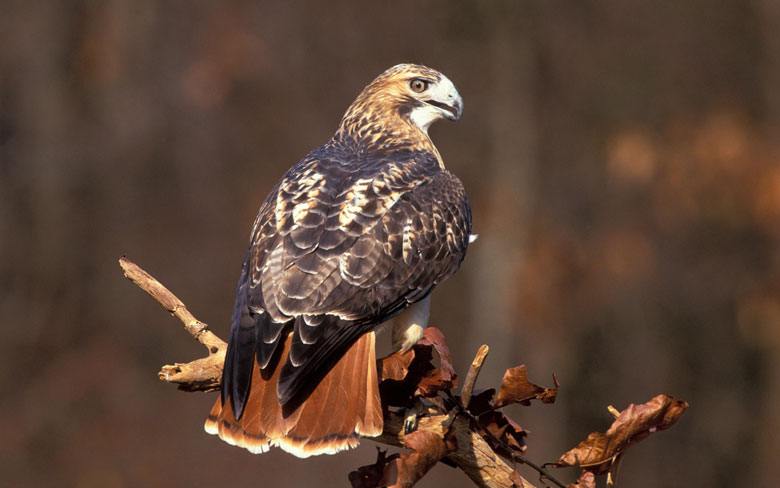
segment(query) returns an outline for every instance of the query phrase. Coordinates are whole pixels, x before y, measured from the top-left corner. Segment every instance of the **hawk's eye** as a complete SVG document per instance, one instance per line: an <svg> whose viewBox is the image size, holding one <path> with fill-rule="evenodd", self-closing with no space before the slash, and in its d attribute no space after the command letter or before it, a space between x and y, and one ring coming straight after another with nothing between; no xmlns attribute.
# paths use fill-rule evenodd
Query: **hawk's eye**
<svg viewBox="0 0 780 488"><path fill-rule="evenodd" d="M420 78L416 78L410 81L410 87L413 91L417 93L421 93L428 88L429 82Z"/></svg>

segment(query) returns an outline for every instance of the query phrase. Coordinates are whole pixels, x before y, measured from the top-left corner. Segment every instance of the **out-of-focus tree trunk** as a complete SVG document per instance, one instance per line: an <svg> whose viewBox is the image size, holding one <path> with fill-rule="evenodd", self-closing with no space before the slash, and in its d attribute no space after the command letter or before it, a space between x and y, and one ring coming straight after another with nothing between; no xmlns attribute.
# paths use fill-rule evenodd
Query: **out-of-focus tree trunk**
<svg viewBox="0 0 780 488"><path fill-rule="evenodd" d="M777 461L777 454L780 450L780 407L780 333L780 323L764 324L764 330L771 332L760 338L766 350L766 376L763 400L759 404L761 419L755 424L761 426L757 433L757 481L760 486L774 486L780 478L780 465ZM758 15L762 23L763 57L763 93L766 104L767 135L771 144L780 144L780 35L780 3L774 0L760 0L757 4ZM774 259L776 280L780 280L780 250L776 250ZM775 295L775 306L780 308L780 296ZM776 322L780 317L775 314L767 318Z"/></svg>
<svg viewBox="0 0 780 488"><path fill-rule="evenodd" d="M516 296L511 292L516 288L517 278L516 273L523 256L534 189L533 180L535 158L534 101L533 77L535 72L533 46L527 29L517 28L521 13L517 4L506 3L503 8L494 8L490 20L492 36L487 45L485 55L490 61L490 72L485 75L493 93L489 110L489 151L485 160L480 163L484 177L481 181L483 197L475 209L476 219L475 232L479 233L479 239L472 245L469 267L473 270L472 323L481 325L469 331L468 343L485 342L491 344L493 360L485 365L485 377L498 377L503 373L498 366L517 359L521 354L516 341L508 339L522 326L514 316Z"/></svg>

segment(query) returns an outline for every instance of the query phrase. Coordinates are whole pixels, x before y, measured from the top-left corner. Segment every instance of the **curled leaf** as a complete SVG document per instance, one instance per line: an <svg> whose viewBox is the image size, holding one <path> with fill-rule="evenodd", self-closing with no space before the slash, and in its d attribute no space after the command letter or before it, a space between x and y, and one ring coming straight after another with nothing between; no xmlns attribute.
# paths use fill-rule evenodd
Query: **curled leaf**
<svg viewBox="0 0 780 488"><path fill-rule="evenodd" d="M374 464L361 467L349 474L349 479L353 488L406 487L414 485L419 480L446 455L450 447L440 435L430 432L416 431L404 436L404 444L409 450L402 453L387 456L386 452L378 449L377 460Z"/></svg>
<svg viewBox="0 0 780 488"><path fill-rule="evenodd" d="M404 353L395 353L379 360L380 381L389 380L401 381L405 379L408 373L409 367L415 358L414 350L412 349Z"/></svg>
<svg viewBox="0 0 780 488"><path fill-rule="evenodd" d="M450 351L445 341L443 333L437 327L429 327L425 329L423 338L414 347L415 353L418 353L421 349L428 348L426 352L431 355L434 350L439 361L439 366L432 369L423 377L418 386L418 393L424 396L430 396L434 394L438 391L448 390L456 386L457 378L452 362Z"/></svg>
<svg viewBox="0 0 780 488"><path fill-rule="evenodd" d="M497 442L492 442L495 448L504 451L508 448L515 453L522 453L526 451L527 447L525 441L527 433L521 426L505 415L501 411L491 410L479 415L478 422L485 432ZM504 452L506 455L511 457L512 452Z"/></svg>
<svg viewBox="0 0 780 488"><path fill-rule="evenodd" d="M521 365L507 369L505 373L497 395L494 400L494 408L500 408L508 404L519 403L528 406L531 400L536 399L546 403L553 403L556 399L558 388L558 382L555 376L553 378L555 387L549 388L545 388L532 383L528 380L527 369L526 365Z"/></svg>
<svg viewBox="0 0 780 488"><path fill-rule="evenodd" d="M388 486L388 480L395 477L395 467L393 463L399 456L397 453L387 457L387 451L377 448L377 461L373 464L360 467L349 473L348 477L351 484L352 488L374 488Z"/></svg>
<svg viewBox="0 0 780 488"><path fill-rule="evenodd" d="M646 403L637 405L631 404L622 411L605 433L597 432L590 433L586 439L560 457L557 466L581 466L597 474L609 471L613 458L623 452L630 444L643 439L654 432L666 429L675 423L688 407L687 402L675 399L667 395L662 394L656 396Z"/></svg>
<svg viewBox="0 0 780 488"><path fill-rule="evenodd" d="M377 365L380 375L380 389L383 405L398 407L412 407L415 397L421 396L430 398L436 396L438 392L452 389L455 385L457 377L452 366L450 353L443 336L440 330L434 327L425 328L424 337L409 351L402 353L397 352L379 360Z"/></svg>
<svg viewBox="0 0 780 488"><path fill-rule="evenodd" d="M491 388L487 388L473 393L468 404L468 411L477 416L489 410L493 410L495 408L492 403L492 401L495 395L495 389Z"/></svg>

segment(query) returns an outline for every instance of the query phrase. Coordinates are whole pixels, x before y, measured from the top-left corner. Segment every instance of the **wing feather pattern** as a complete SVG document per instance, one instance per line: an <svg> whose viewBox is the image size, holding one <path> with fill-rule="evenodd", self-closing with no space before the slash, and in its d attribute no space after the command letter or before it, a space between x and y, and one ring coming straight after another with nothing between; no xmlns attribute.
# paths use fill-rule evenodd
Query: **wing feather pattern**
<svg viewBox="0 0 780 488"><path fill-rule="evenodd" d="M230 397L232 410L239 418L246 404L255 356L263 373L285 337L284 329L294 331L288 359L282 367L276 394L289 412L309 393L360 336L415 302L425 298L434 286L455 272L464 258L471 229L470 208L462 185L456 177L440 167L435 157L429 153L401 150L357 163L339 155L339 147L323 146L290 170L261 208L253 229L250 246L239 283L223 380L222 400Z"/></svg>

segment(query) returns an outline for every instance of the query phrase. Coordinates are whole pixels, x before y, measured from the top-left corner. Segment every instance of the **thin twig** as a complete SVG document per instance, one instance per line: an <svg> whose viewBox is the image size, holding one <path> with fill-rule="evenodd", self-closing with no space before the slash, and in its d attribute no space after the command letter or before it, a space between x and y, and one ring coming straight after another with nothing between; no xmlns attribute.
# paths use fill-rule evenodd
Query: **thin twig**
<svg viewBox="0 0 780 488"><path fill-rule="evenodd" d="M523 456L519 454L513 454L512 458L516 461L526 465L533 469L539 473L541 478L548 480L560 488L567 488L564 484L553 476L546 470L542 467L529 460Z"/></svg>
<svg viewBox="0 0 780 488"><path fill-rule="evenodd" d="M125 276L155 299L162 306L181 321L185 329L189 333L212 353L218 352L214 348L226 348L226 343L208 330L208 326L194 317L181 300L166 287L135 263L124 256L119 259L119 264L123 271Z"/></svg>
<svg viewBox="0 0 780 488"><path fill-rule="evenodd" d="M194 317L180 300L157 280L132 261L123 257L118 261L126 277L146 292L183 323L186 330L209 350L209 356L189 362L163 366L159 374L161 380L178 384L179 388L188 391L207 391L219 388L226 347L226 343L207 329L207 325ZM535 488L532 484L520 476L514 468L495 452L474 425L469 416L452 415L452 411L436 415L431 415L420 418L416 431L430 432L444 439L455 439L453 450L446 454L447 459L452 461L478 486L484 488ZM406 434L404 427L404 416L387 410L384 419L384 430L380 437L368 439L387 444L403 447Z"/></svg>
<svg viewBox="0 0 780 488"><path fill-rule="evenodd" d="M485 359L489 352L489 346L484 344L479 347L479 348L472 362L464 381L460 396L462 406L467 409L472 396L473 390L480 371Z"/></svg>

